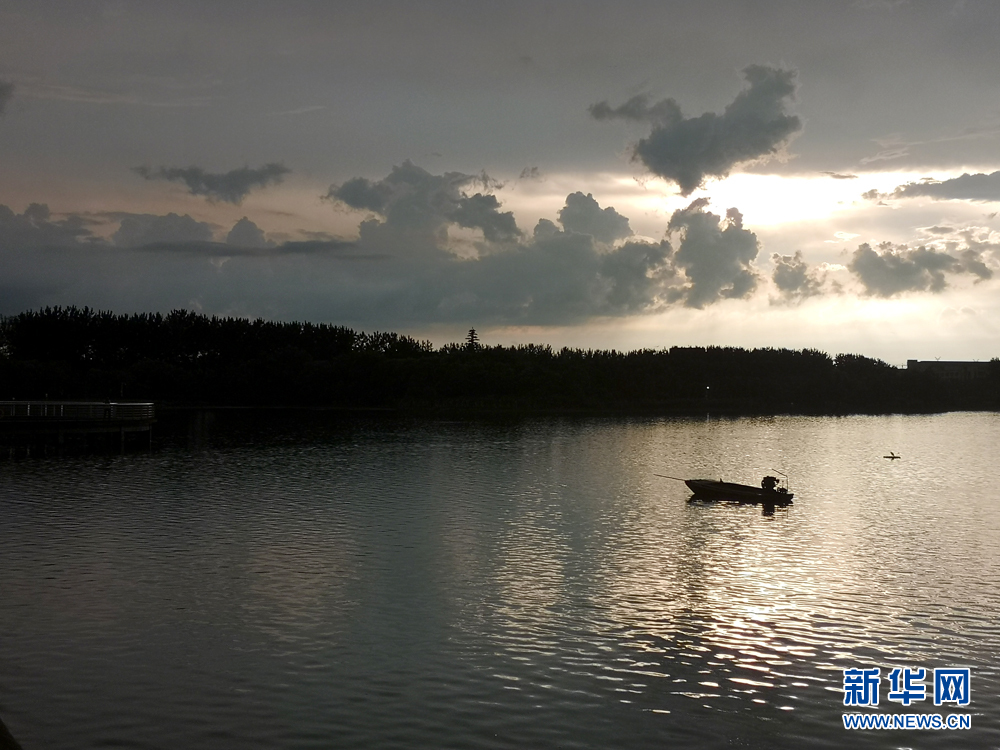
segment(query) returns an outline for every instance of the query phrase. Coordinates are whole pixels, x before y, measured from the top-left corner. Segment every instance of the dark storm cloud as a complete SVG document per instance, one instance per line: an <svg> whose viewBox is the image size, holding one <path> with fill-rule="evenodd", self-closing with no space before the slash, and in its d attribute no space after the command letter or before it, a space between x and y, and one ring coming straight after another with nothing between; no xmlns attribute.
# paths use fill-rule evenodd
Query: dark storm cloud
<svg viewBox="0 0 1000 750"><path fill-rule="evenodd" d="M121 222L111 241L88 246L89 232L52 222L39 206L19 215L0 210L0 246L0 258L19 305L73 304L125 310L192 308L212 312L328 320L365 325L435 322L538 324L576 324L595 317L633 315L664 309L687 282L674 266L671 242L627 241L613 248L609 241L628 238L628 219L589 196L571 193L561 214L564 226L542 219L532 236L516 235L493 195L463 195L462 187L482 184L481 177L457 174L433 175L407 163L381 183L387 198L378 217L361 221L358 239L346 241L325 237L270 246L267 237L248 216L235 223L222 242L213 239L213 227L186 215L118 214L106 218ZM485 238L476 244L477 257L460 256L451 250L447 228L457 225L482 227ZM30 233L32 246L44 246L45 250L31 250L23 240Z"/></svg>
<svg viewBox="0 0 1000 750"><path fill-rule="evenodd" d="M361 222L357 252L389 258L378 270L380 286L390 286L395 292L380 305L404 319L545 323L578 322L594 316L633 314L663 307L674 277L670 244L631 242L611 250L608 244L631 235L628 220L611 207L602 208L592 195L570 194L559 214L562 229L549 219L540 220L530 238L525 238L493 194L465 194L471 186L496 186L487 174L471 175L456 172L434 175L407 161L378 182L357 178L331 187L326 197L381 216ZM482 229L485 241L477 245L479 257L459 259L447 245L449 224ZM363 286L376 280L357 278Z"/></svg>
<svg viewBox="0 0 1000 750"><path fill-rule="evenodd" d="M80 244L80 240L93 240L92 233L87 227L84 219L78 216L71 216L65 219L53 220L49 208L46 204L31 203L22 214L17 214L5 205L0 205L0 248L16 246L27 249Z"/></svg>
<svg viewBox="0 0 1000 750"><path fill-rule="evenodd" d="M363 177L355 177L338 186L331 186L325 198L332 200L338 200L351 208L370 211L377 213L383 213L392 195L391 187L381 183L374 183Z"/></svg>
<svg viewBox="0 0 1000 750"><path fill-rule="evenodd" d="M772 279L779 291L783 300L789 302L804 299L821 293L822 280L815 271L811 271L808 264L803 260L801 251L796 251L794 256L771 254L771 260L774 265Z"/></svg>
<svg viewBox="0 0 1000 750"><path fill-rule="evenodd" d="M664 127L673 125L684 120L680 107L675 100L668 98L650 105L648 95L642 94L633 97L618 107L612 108L605 100L589 107L590 114L597 120L607 120L617 118L638 121L647 121L658 127Z"/></svg>
<svg viewBox="0 0 1000 750"><path fill-rule="evenodd" d="M341 306L329 298L350 299L352 285L361 277L382 282L377 272L342 274L337 269L352 265L375 266L387 258L358 251L357 242L323 238L262 248L251 221L237 223L229 237L239 245L213 241L211 227L188 216L133 214L121 212L102 214L100 221L76 215L56 219L44 204L32 204L20 214L0 204L0 268L5 269L0 284L0 315L48 305L83 305L126 312L187 308L218 313L298 317L349 314L352 303L363 304L365 300L355 298ZM109 221L122 222L111 243L94 235L88 225L103 225Z"/></svg>
<svg viewBox="0 0 1000 750"><path fill-rule="evenodd" d="M12 99L15 87L14 84L0 79L0 115L3 115L7 104Z"/></svg>
<svg viewBox="0 0 1000 750"><path fill-rule="evenodd" d="M616 316L638 314L664 308L676 275L670 261L672 250L668 241L656 243L628 242L611 250L591 234L559 229L551 220L541 219L535 229L530 240L504 247L474 260L439 262L434 267L435 282L413 290L411 301L418 302L435 317L456 320L476 319L510 323L559 324L584 321L595 316Z"/></svg>
<svg viewBox="0 0 1000 750"><path fill-rule="evenodd" d="M518 229L512 212L499 212L500 202L494 195L478 193L471 196L460 198L457 207L451 215L451 219L460 226L467 228L478 228L483 231L485 239L491 242L512 241L521 233Z"/></svg>
<svg viewBox="0 0 1000 750"><path fill-rule="evenodd" d="M700 199L673 214L668 227L668 233L680 235L680 244L673 260L676 267L683 270L689 282L679 293L684 305L689 307L700 308L723 299L748 297L757 287L757 275L752 263L758 254L759 243L755 234L742 226L742 216L736 208L729 208L725 220L705 209L708 199Z"/></svg>
<svg viewBox="0 0 1000 750"><path fill-rule="evenodd" d="M120 226L111 238L115 247L154 253L183 254L208 258L230 258L240 256L262 257L297 254L315 255L321 253L346 257L357 247L355 242L326 237L278 244L267 239L263 231L247 217L240 218L227 234L224 242L215 241L212 225L194 219L190 216L172 213L165 215L141 214L120 214Z"/></svg>
<svg viewBox="0 0 1000 750"><path fill-rule="evenodd" d="M959 258L932 248L923 247L911 248L881 243L876 250L866 243L858 247L847 267L858 277L868 295L888 298L904 292L919 291L942 292L947 286L946 274L970 273L982 279L989 279L993 274L982 260L981 252L978 248L966 247Z"/></svg>
<svg viewBox="0 0 1000 750"><path fill-rule="evenodd" d="M500 203L494 195L478 192L469 196L465 189L480 184L485 189L503 186L484 172L474 175L456 172L434 175L408 160L401 165L393 167L390 174L382 180L374 181L359 177L351 179L340 185L331 185L324 198L340 202L354 209L371 211L385 217L385 227L392 230L436 232L450 222L464 227L481 229L488 241L511 241L520 235L512 213L499 211Z"/></svg>
<svg viewBox="0 0 1000 750"><path fill-rule="evenodd" d="M709 112L696 117L685 118L675 100L667 99L650 105L647 97L640 94L615 109L605 101L590 106L590 115L599 120L616 118L647 121L652 125L651 133L634 146L632 159L640 161L653 173L676 182L684 195L688 195L703 184L707 177L724 177L739 164L764 160L775 155L802 127L801 119L785 111L795 92L795 71L752 64L742 71L748 86L736 96L721 115Z"/></svg>
<svg viewBox="0 0 1000 750"><path fill-rule="evenodd" d="M898 186L889 194L878 194L871 191L863 196L869 199L873 197L902 199L903 198L928 197L937 200L946 200L951 199L984 202L1000 201L1000 170L989 174L981 173L971 174L965 173L958 177L941 181L925 180Z"/></svg>
<svg viewBox="0 0 1000 750"><path fill-rule="evenodd" d="M78 251L88 248L135 250L166 253L182 253L208 257L242 255L314 254L321 252L345 256L356 247L356 243L328 237L278 244L267 239L257 225L246 217L239 220L228 233L224 243L214 241L213 225L195 220L191 216L172 213L163 215L111 212L86 216L72 214L62 219L54 219L47 205L32 203L19 215L4 205L0 205L0 251L49 249ZM92 233L91 226L100 226L109 222L120 224L108 242Z"/></svg>
<svg viewBox="0 0 1000 750"><path fill-rule="evenodd" d="M594 318L639 315L667 309L674 304L701 309L723 300L749 298L761 281L754 264L760 248L756 235L743 227L740 212L732 207L723 218L707 210L707 200L698 200L672 215L664 241L649 242L630 239L628 218L582 193L569 193L556 221L541 218L530 235L511 233L511 225L488 223L506 216L493 195L463 195L461 187L479 179L457 173L434 175L407 164L404 170L385 182L383 213L360 222L358 239L344 240L324 235L276 244L247 216L225 231L186 215L108 214L103 219L121 222L109 242L96 237L81 216L54 219L46 207L34 203L20 215L0 206L0 263L6 271L0 313L49 304L80 304L123 310L192 308L215 313L326 320L361 326L433 323L544 325L580 324ZM907 291L942 291L950 274L988 280L999 249L988 229L973 227L950 234L946 249L862 245L848 267L870 295L888 297ZM797 253L792 256L772 255L774 283L782 302L792 303L820 293L824 278ZM448 227L478 225L484 232L471 257L452 248Z"/></svg>
<svg viewBox="0 0 1000 750"><path fill-rule="evenodd" d="M482 183L482 176L458 173L432 174L407 162L380 181L330 188L332 198L381 208L359 224L358 238L347 241L323 235L276 245L249 216L239 219L228 232L185 215L106 214L102 220L120 222L110 242L97 239L78 217L55 222L43 206L33 206L20 215L0 208L0 256L13 299L33 301L31 305L73 304L124 310L191 308L217 313L336 321L353 325L389 325L435 323L542 325L581 323L594 318L645 314L681 304L698 309L722 300L749 297L759 282L753 262L758 252L757 236L743 227L740 212L731 208L724 218L708 212L703 199L672 215L666 239L656 242L633 240L628 218L583 193L570 193L555 220L542 218L529 236L519 231L493 195L463 190ZM483 229L483 239L457 253L449 228L470 225ZM808 284L797 283L798 295L809 291ZM785 262L791 274L801 259Z"/></svg>
<svg viewBox="0 0 1000 750"><path fill-rule="evenodd" d="M308 241L290 241L279 244L270 243L262 247L257 245L238 245L227 242L210 241L154 242L133 248L133 254L142 253L164 255L187 256L224 262L237 258L270 259L294 255L323 256L328 259L345 260L360 260L375 261L384 259L388 256L376 256L371 254L350 252L356 248L356 243L342 240L330 241L306 240Z"/></svg>
<svg viewBox="0 0 1000 750"><path fill-rule="evenodd" d="M675 273L670 265L671 248L669 242L651 243L629 242L608 252L589 235L559 231L538 231L532 240L503 252L489 254L479 260L449 264L453 293L436 304L439 310L447 310L454 319L473 316L512 323L536 323L545 324L579 322L597 316L616 316L637 314L663 308Z"/></svg>
<svg viewBox="0 0 1000 750"><path fill-rule="evenodd" d="M226 244L230 245L257 249L261 249L274 246L274 243L267 240L263 231L253 222L244 216L235 224L226 237Z"/></svg>
<svg viewBox="0 0 1000 750"><path fill-rule="evenodd" d="M148 180L164 180L186 184L191 194L238 205L254 189L280 183L291 170L280 163L270 163L258 168L243 167L224 173L209 173L199 167L194 166L183 168L161 166L155 170L145 166L134 167L132 171Z"/></svg>
<svg viewBox="0 0 1000 750"><path fill-rule="evenodd" d="M676 272L671 262L673 252L669 241L663 240L658 243L627 242L613 251L602 256L602 276L613 283L606 293L606 301L610 309L625 313L639 313L657 309L668 300Z"/></svg>
<svg viewBox="0 0 1000 750"><path fill-rule="evenodd" d="M123 217L119 229L111 236L115 246L131 248L156 244L178 244L196 242L211 242L213 234L211 225L196 220L187 214L180 216L174 212L163 216L148 214L134 214Z"/></svg>
<svg viewBox="0 0 1000 750"><path fill-rule="evenodd" d="M620 214L612 207L601 208L591 194L584 195L581 191L567 195L565 206L558 213L560 222L567 231L590 235L599 242L608 243L631 236L633 232L630 227L628 219Z"/></svg>
<svg viewBox="0 0 1000 750"><path fill-rule="evenodd" d="M305 255L321 255L332 259L354 261L381 261L387 259L391 256L378 254L361 252L355 252L358 248L357 243L349 240L331 239L322 240L311 239L302 241L287 241L277 245L268 245L274 248L263 253L255 253L259 255L271 254L276 256L300 254Z"/></svg>

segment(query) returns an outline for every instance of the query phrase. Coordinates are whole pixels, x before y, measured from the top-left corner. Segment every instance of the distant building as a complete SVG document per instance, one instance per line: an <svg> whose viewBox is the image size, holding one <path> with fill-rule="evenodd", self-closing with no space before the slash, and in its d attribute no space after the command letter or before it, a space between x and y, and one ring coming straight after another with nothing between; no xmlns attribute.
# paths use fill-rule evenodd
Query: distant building
<svg viewBox="0 0 1000 750"><path fill-rule="evenodd" d="M988 377L994 366L990 361L979 362L957 361L929 361L907 360L907 370L919 372L927 372L945 380L974 380Z"/></svg>

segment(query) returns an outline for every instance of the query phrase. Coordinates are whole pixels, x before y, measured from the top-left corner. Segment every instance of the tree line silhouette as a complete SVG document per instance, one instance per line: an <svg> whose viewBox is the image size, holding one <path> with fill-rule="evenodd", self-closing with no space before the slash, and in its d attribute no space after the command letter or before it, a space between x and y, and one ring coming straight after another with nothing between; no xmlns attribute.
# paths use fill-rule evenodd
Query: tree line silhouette
<svg viewBox="0 0 1000 750"><path fill-rule="evenodd" d="M188 405L299 406L433 410L542 411L565 410L676 413L780 413L825 414L915 412L957 409L996 409L1000 404L1000 362L993 360L991 376L972 382L955 383L855 354L830 355L814 349L746 349L731 347L677 347L631 351L554 349L546 345L484 346L473 328L464 341L436 348L429 342L390 332L365 333L334 325L211 317L187 311L124 315L73 307L53 307L0 318L0 399L124 399Z"/></svg>

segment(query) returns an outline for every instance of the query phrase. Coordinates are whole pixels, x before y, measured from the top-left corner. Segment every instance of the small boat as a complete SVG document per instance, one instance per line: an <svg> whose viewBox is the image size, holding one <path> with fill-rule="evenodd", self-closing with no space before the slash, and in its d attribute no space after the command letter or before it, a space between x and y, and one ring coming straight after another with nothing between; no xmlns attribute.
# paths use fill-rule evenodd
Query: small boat
<svg viewBox="0 0 1000 750"><path fill-rule="evenodd" d="M901 456L896 454L892 451L891 450L889 455L883 456L883 458L891 460L901 459Z"/></svg>
<svg viewBox="0 0 1000 750"><path fill-rule="evenodd" d="M793 493L788 492L787 488L777 486L778 479L772 477L765 477L762 486L758 487L719 480L697 479L683 480L696 498L716 500L728 500L745 503L772 505L788 505L792 504Z"/></svg>

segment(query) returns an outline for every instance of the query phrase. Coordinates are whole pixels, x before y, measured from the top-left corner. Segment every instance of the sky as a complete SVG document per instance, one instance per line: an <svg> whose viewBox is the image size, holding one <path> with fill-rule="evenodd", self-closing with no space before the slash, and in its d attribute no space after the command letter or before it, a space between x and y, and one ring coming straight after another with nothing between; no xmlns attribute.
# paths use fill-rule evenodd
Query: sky
<svg viewBox="0 0 1000 750"><path fill-rule="evenodd" d="M678 346L790 347L863 354L901 366L907 359L986 360L1000 355L1000 4L987 1L858 0L854 2L428 2L41 0L0 0L0 315L59 304L128 313L187 309L208 314L338 324L365 331L393 330L444 345L475 326L483 343L626 350Z"/></svg>

